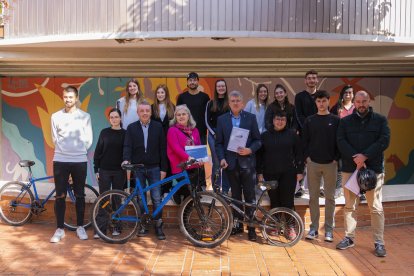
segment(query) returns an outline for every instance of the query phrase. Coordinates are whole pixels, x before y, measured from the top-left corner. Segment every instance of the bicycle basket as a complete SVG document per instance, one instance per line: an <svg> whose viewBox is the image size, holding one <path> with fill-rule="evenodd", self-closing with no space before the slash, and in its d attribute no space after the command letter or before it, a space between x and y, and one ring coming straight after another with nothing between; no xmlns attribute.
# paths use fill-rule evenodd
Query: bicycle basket
<svg viewBox="0 0 414 276"><path fill-rule="evenodd" d="M375 189L376 185L377 179L376 173L372 170L370 169L362 168L358 171L357 176L357 181L360 189L360 193L363 194L367 192L368 191Z"/></svg>

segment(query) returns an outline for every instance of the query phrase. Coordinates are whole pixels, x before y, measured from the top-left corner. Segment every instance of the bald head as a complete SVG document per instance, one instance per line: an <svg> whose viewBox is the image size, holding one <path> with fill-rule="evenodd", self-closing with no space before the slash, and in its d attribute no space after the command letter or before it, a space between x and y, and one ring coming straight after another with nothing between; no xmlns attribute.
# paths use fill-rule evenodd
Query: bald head
<svg viewBox="0 0 414 276"><path fill-rule="evenodd" d="M359 115L364 116L368 113L370 104L370 98L369 94L365 91L361 90L356 93L354 97L354 102L355 108L359 114Z"/></svg>

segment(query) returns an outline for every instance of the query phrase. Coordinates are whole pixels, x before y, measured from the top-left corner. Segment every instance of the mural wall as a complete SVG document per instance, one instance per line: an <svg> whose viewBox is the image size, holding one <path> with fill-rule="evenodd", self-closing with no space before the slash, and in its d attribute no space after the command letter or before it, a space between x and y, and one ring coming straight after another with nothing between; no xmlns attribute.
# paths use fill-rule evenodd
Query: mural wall
<svg viewBox="0 0 414 276"><path fill-rule="evenodd" d="M116 100L124 95L127 78L30 78L8 77L1 80L2 113L1 152L2 163L0 180L25 179L27 175L26 170L19 167L18 161L22 159L35 160L34 173L38 177L52 174L53 143L51 139L50 120L51 114L63 108L62 89L70 84L79 88L80 94L81 108L91 114L94 134L94 142L89 152L88 183L95 185L93 176L93 153L99 133L102 129L109 126L106 114L115 104ZM387 116L391 130L391 144L385 154L386 162L386 174L387 184L401 184L414 183L414 115L414 78L320 78L320 88L331 92L331 106L335 103L343 86L350 83L356 91L363 89L369 92L373 100L372 104L375 110ZM282 83L287 89L292 103L296 92L303 90L304 84L302 78L226 78L229 91L238 90L242 92L246 99L251 98L258 84L265 83L272 92L277 83ZM186 89L186 78L141 78L137 77L146 98L152 102L154 95L153 91L156 86L163 83L167 84L174 101L179 93ZM200 78L200 88L212 97L216 78Z"/></svg>

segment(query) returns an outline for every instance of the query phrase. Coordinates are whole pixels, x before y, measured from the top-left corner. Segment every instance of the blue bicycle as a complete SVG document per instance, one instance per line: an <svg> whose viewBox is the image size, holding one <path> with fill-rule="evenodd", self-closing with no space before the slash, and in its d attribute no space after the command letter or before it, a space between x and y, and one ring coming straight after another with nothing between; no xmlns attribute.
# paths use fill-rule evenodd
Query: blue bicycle
<svg viewBox="0 0 414 276"><path fill-rule="evenodd" d="M92 222L96 232L100 238L109 243L124 243L136 236L137 232L141 226L148 227L166 204L177 191L185 185L189 185L190 189L190 196L183 200L178 215L180 229L187 239L196 246L212 248L220 244L228 238L231 232L233 223L232 214L224 199L214 193L205 191L198 191L196 185L192 185L187 172L185 169L192 165L195 161L191 160L181 164L180 165L184 172L172 176L158 182L152 184L145 188L141 187L139 179L136 177L136 186L131 194L120 190L110 190L100 195L96 200L92 209ZM157 186L171 182L177 179L177 183L156 209L150 214L145 195L146 192ZM126 170L135 170L143 165L136 164L127 164L122 166ZM139 206L136 199L137 195L142 202L144 207L144 214L141 214Z"/></svg>
<svg viewBox="0 0 414 276"><path fill-rule="evenodd" d="M47 195L45 199L41 200L36 186L36 182L50 179L54 176L49 176L37 178L33 176L31 168L36 162L28 160L23 160L18 163L22 167L27 167L29 171L28 182L16 181L7 182L0 190L0 218L6 223L13 226L19 226L25 224L31 219L33 215L39 215L46 210L46 204L51 197L55 194L55 188ZM65 221L64 223L65 227L73 231L77 229L75 204L76 198L72 189L72 185L68 184L66 203ZM95 201L99 194L92 186L86 184L85 187L85 213L88 214L91 203ZM87 221L84 225L85 229L91 225L91 221ZM33 186L33 193L31 189ZM85 216L86 218L90 216Z"/></svg>

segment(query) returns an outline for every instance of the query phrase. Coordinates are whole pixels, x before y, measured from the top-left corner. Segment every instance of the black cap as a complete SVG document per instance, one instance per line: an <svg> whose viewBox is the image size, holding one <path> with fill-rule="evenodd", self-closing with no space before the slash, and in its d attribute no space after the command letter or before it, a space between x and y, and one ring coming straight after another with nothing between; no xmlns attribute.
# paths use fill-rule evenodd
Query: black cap
<svg viewBox="0 0 414 276"><path fill-rule="evenodd" d="M190 72L187 76L187 81L188 79L197 78L195 79L199 80L199 78L198 74L194 72Z"/></svg>

